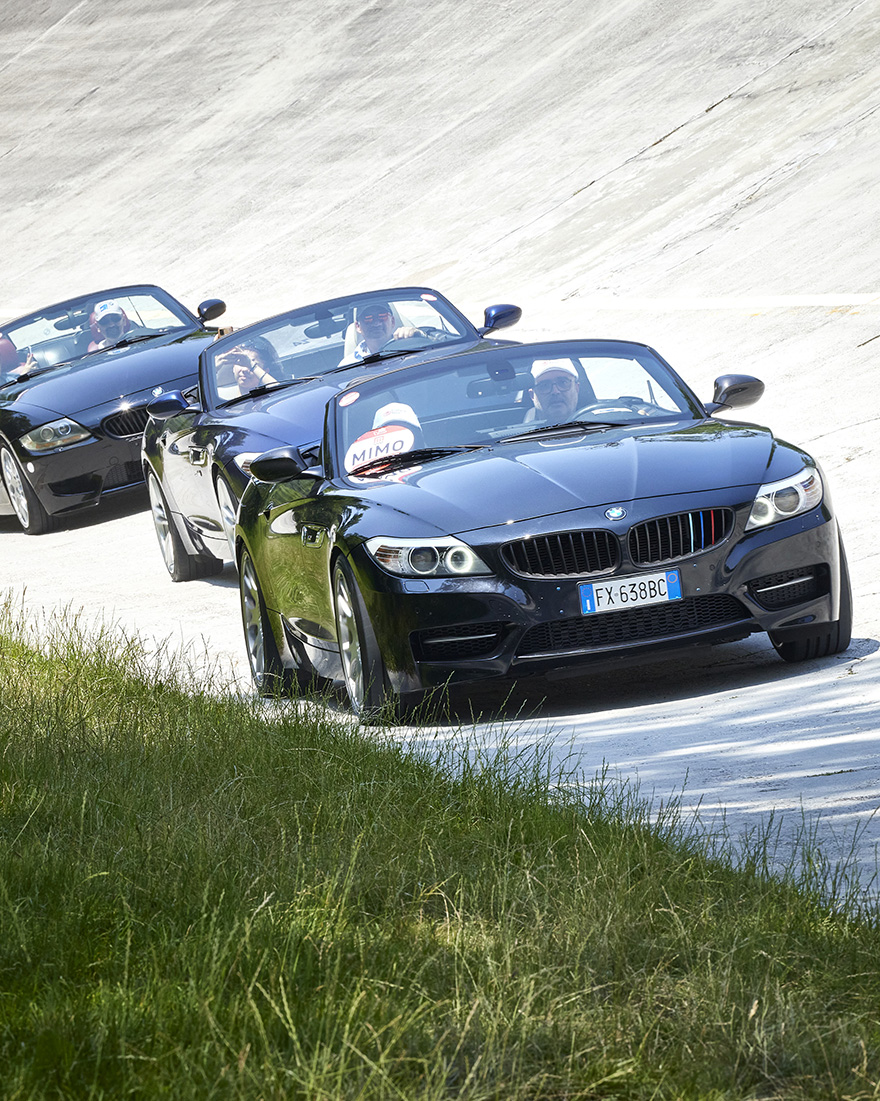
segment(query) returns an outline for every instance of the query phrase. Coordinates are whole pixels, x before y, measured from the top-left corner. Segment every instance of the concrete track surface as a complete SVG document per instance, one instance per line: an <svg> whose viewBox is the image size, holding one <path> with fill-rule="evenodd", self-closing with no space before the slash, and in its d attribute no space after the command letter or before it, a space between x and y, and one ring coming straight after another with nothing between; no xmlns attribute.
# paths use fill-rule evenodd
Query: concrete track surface
<svg viewBox="0 0 880 1101"><path fill-rule="evenodd" d="M749 416L813 451L829 476L851 561L855 606L854 643L845 655L792 667L779 662L765 638L605 675L486 688L461 701L481 712L480 738L549 742L590 774L605 768L660 800L678 792L708 820L723 807L733 833L778 829L782 849L804 824L833 857L854 844L868 886L875 867L880 791L880 609L875 491L880 473L876 384L880 337L880 174L880 27L876 0L785 0L751 7L728 0L548 0L323 0L155 0L48 0L27 6L0 0L0 206L4 263L0 272L0 317L7 318L65 296L127 281L156 281L192 306L210 294L224 297L235 325L326 295L403 282L437 285L477 321L490 301L515 301L525 308L518 338L576 335L632 338L654 344L706 399L716 374L742 370L765 379L767 394ZM0 589L11 591L35 624L59 606L219 662L225 679L244 678L236 579L230 567L213 580L172 586L161 563L144 498L79 519L45 538L26 538L7 520L0 529ZM454 724L429 737L459 737Z"/></svg>

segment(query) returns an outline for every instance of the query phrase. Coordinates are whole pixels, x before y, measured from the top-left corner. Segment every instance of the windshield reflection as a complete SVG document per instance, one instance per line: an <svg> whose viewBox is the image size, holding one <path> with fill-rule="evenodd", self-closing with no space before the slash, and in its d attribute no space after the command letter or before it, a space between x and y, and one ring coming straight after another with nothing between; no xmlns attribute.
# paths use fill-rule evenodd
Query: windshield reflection
<svg viewBox="0 0 880 1101"><path fill-rule="evenodd" d="M396 370L355 384L337 398L335 412L339 468L355 475L381 470L383 459L398 470L408 456L421 462L452 453L458 449L555 435L574 435L652 423L701 419L706 415L694 396L663 361L648 348L626 342L579 341L501 348L460 354L440 362Z"/></svg>

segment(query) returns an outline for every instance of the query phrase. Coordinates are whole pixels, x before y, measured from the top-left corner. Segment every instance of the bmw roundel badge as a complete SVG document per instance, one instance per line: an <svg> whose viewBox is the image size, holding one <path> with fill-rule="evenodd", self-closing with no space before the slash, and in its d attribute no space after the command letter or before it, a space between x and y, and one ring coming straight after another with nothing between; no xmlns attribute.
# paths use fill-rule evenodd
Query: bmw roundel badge
<svg viewBox="0 0 880 1101"><path fill-rule="evenodd" d="M161 385L155 386L152 391L152 396L157 397L163 393L163 387Z"/></svg>
<svg viewBox="0 0 880 1101"><path fill-rule="evenodd" d="M606 518L613 521L620 520L626 517L627 513L626 509L621 506L615 506L606 510L605 514Z"/></svg>

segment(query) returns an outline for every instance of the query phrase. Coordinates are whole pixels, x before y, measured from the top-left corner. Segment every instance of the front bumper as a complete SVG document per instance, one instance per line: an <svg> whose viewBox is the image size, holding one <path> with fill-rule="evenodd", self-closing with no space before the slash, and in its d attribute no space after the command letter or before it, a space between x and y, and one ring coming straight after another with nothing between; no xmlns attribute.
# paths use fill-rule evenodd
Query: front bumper
<svg viewBox="0 0 880 1101"><path fill-rule="evenodd" d="M100 437L83 443L37 456L22 448L17 441L12 445L21 468L42 505L50 515L62 514L98 504L102 497L143 487L143 475L140 458L141 437L123 438Z"/></svg>
<svg viewBox="0 0 880 1101"><path fill-rule="evenodd" d="M551 579L517 578L510 574L457 580L420 580L391 577L375 565L361 546L351 557L394 690L405 693L439 685L495 677L558 673L611 662L639 662L654 652L731 641L759 632L789 630L793 635L808 625L834 621L838 618L840 546L836 521L823 505L809 513L744 535L738 522L738 534L703 553L668 564L681 572L681 601L584 616L580 607L579 578ZM616 576L637 576L658 571L656 566L640 569L622 566ZM489 560L492 553L472 541L475 550Z"/></svg>

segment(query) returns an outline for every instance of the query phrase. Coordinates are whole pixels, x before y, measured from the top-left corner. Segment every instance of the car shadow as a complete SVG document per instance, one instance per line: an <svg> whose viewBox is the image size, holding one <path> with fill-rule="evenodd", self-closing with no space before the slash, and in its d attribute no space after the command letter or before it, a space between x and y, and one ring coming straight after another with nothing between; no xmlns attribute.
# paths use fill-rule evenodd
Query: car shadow
<svg viewBox="0 0 880 1101"><path fill-rule="evenodd" d="M84 508L66 515L56 516L53 527L54 531L79 530L106 522L131 516L149 509L150 505L146 486L103 499L96 505ZM0 532L22 532L21 527L15 515L0 516Z"/></svg>
<svg viewBox="0 0 880 1101"><path fill-rule="evenodd" d="M233 562L227 561L220 572L214 575L201 579L200 582L219 589L233 589L238 590L239 586L239 576L237 567Z"/></svg>
<svg viewBox="0 0 880 1101"><path fill-rule="evenodd" d="M801 663L786 663L779 658L766 636L757 635L750 639L720 647L682 651L648 662L582 670L569 675L534 676L515 680L508 679L467 685L436 692L409 720L412 725L453 726L559 718L617 711L647 705L748 692L763 686L779 685L801 679L807 684L819 670L837 666L843 676L850 667L880 650L880 639L854 638L845 653Z"/></svg>

